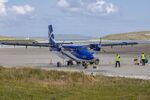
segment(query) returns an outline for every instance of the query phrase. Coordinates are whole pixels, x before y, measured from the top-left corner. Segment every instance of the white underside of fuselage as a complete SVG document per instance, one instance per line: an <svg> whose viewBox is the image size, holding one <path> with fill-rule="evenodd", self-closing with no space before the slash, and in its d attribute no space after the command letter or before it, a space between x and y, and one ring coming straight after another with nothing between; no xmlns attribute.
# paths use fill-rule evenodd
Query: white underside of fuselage
<svg viewBox="0 0 150 100"><path fill-rule="evenodd" d="M51 51L61 58L67 60L72 60L78 62L91 62L93 60L87 60L78 58L71 53L70 51L63 50L59 51Z"/></svg>

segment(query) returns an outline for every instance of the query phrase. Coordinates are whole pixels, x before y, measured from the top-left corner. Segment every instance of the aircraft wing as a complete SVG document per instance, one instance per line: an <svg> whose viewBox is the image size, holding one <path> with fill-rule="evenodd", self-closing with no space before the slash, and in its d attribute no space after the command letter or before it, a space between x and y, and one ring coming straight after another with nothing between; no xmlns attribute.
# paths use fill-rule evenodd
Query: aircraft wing
<svg viewBox="0 0 150 100"><path fill-rule="evenodd" d="M119 43L111 43L101 44L102 47L111 46L111 47L116 46L123 46L126 45L124 46L128 45L132 45L130 46L135 45L139 44L137 43L139 42L121 42Z"/></svg>
<svg viewBox="0 0 150 100"><path fill-rule="evenodd" d="M96 43L95 45L95 43L87 45L84 45L84 46L89 48L95 51L100 51L102 47L108 47L111 46L109 47L118 46L122 46L120 47L124 46L131 45L131 46L139 44L136 42L120 42L112 43L114 42L110 43L98 43L100 44Z"/></svg>
<svg viewBox="0 0 150 100"><path fill-rule="evenodd" d="M0 42L1 45L5 45L16 46L24 46L28 47L28 46L41 47L51 47L53 45L46 43L18 43L4 42Z"/></svg>
<svg viewBox="0 0 150 100"><path fill-rule="evenodd" d="M52 47L52 45L48 43L37 43L39 42L28 43L16 42L12 41L14 42L5 42L7 41L4 42L0 41L0 44L3 45L17 46L24 46L28 47L28 46L41 47ZM56 43L58 44L62 44L60 45L67 44L74 44L71 42L67 43Z"/></svg>

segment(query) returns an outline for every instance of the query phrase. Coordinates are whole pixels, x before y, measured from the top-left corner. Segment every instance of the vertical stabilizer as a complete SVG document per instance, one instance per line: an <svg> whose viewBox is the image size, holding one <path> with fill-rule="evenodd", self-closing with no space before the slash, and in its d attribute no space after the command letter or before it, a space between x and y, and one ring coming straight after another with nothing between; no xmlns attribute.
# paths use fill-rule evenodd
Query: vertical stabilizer
<svg viewBox="0 0 150 100"><path fill-rule="evenodd" d="M49 43L53 45L55 45L55 41L53 32L53 28L52 25L49 25L48 28L49 30L48 31Z"/></svg>

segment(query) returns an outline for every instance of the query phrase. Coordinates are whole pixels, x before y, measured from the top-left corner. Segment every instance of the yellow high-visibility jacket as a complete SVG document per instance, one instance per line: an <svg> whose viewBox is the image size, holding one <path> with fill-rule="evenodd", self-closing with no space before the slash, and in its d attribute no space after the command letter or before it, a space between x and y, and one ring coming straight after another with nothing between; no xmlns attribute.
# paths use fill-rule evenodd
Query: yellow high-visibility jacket
<svg viewBox="0 0 150 100"><path fill-rule="evenodd" d="M120 61L120 55L117 55L116 57L116 61Z"/></svg>
<svg viewBox="0 0 150 100"><path fill-rule="evenodd" d="M141 59L145 59L145 55L143 54L141 54Z"/></svg>

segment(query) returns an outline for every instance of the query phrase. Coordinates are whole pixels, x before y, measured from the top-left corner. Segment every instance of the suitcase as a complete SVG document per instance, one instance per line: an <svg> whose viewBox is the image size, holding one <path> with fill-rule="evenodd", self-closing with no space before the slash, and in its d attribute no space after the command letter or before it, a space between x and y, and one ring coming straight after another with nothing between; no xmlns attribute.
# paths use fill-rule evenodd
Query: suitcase
<svg viewBox="0 0 150 100"><path fill-rule="evenodd" d="M145 63L148 63L148 59L145 59Z"/></svg>

